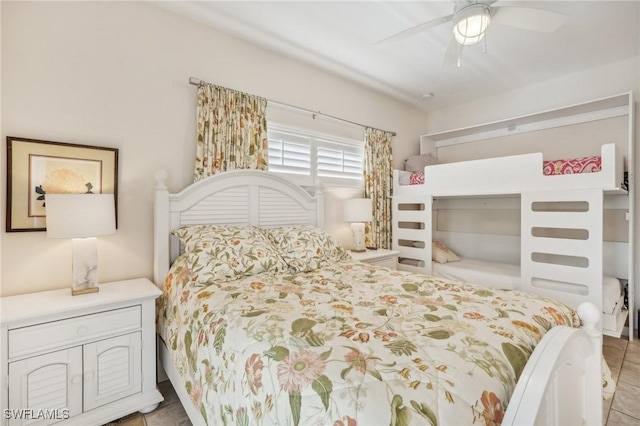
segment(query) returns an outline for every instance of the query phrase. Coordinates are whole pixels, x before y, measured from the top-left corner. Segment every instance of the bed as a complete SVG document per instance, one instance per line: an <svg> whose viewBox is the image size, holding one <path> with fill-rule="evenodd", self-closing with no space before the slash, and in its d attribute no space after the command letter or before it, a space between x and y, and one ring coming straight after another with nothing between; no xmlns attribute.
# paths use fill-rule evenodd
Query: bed
<svg viewBox="0 0 640 426"><path fill-rule="evenodd" d="M534 153L440 164L433 155L427 154L416 157L421 159L416 164L424 165L423 170L413 167L409 168L415 175L399 170L394 170L394 196L406 196L417 195L426 190L449 195L488 194L499 194L520 193L524 187L529 191L556 189L589 189L598 188L605 191L619 191L624 185L624 156L614 143L601 145L599 156L544 161L542 153ZM468 176L473 176L473 180L469 180Z"/></svg>
<svg viewBox="0 0 640 426"><path fill-rule="evenodd" d="M590 156L584 157L566 159L544 160L542 164L542 173L544 176L567 175L589 173L596 173L602 171L602 156ZM405 160L405 170L397 170L397 179L398 185L422 185L425 181L425 168L434 165L439 164L435 156L428 154L416 156L409 160Z"/></svg>
<svg viewBox="0 0 640 426"><path fill-rule="evenodd" d="M323 199L266 172L232 171L205 179L176 194L168 194L164 172L157 175L154 217L154 278L164 290L158 311L160 360L193 423L290 424L546 424L602 424L603 371L598 309L586 302L576 311L544 297L459 283L355 262L321 229Z"/></svg>
<svg viewBox="0 0 640 426"><path fill-rule="evenodd" d="M399 171L394 171L393 220L394 249L400 251L400 258L405 259L398 268L412 272L432 274L433 204L435 198L515 196L520 197L521 228L520 233L520 265L518 290L541 294L562 301L575 308L583 301L588 301L603 311L603 200L605 192L613 191L624 192L624 159L614 144L601 145L600 156L544 163L542 153L537 153L444 164L433 164L434 158L424 167L423 184L401 185ZM612 323L615 334L622 331L624 313L619 309L617 316L606 318L608 324ZM502 275L500 279L510 279L514 271ZM604 320L598 325L603 328Z"/></svg>

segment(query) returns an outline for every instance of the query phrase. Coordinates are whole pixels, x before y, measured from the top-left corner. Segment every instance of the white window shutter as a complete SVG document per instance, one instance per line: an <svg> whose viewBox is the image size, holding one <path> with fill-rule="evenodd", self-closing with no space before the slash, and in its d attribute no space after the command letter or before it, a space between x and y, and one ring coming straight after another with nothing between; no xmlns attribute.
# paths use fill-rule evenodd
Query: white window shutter
<svg viewBox="0 0 640 426"><path fill-rule="evenodd" d="M362 180L363 166L363 147L344 143L337 143L324 140L317 140L317 166L318 176L323 177L335 178L353 180Z"/></svg>
<svg viewBox="0 0 640 426"><path fill-rule="evenodd" d="M277 125L269 124L268 143L269 171L291 176L292 180L302 184L313 184L319 180L326 184L345 186L361 187L363 183L364 141L349 140L317 134L307 131L287 129Z"/></svg>
<svg viewBox="0 0 640 426"><path fill-rule="evenodd" d="M290 134L274 131L268 131L268 150L269 170L275 172L311 176L311 154L310 139Z"/></svg>

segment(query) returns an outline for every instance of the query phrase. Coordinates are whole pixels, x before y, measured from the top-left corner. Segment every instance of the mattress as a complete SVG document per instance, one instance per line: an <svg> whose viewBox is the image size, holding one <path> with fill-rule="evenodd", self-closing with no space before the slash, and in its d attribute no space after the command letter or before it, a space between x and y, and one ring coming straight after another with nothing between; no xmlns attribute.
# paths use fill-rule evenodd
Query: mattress
<svg viewBox="0 0 640 426"><path fill-rule="evenodd" d="M616 278L608 276L603 276L603 313L608 314L613 314L616 309L617 305L624 302L623 295L624 290L619 280Z"/></svg>
<svg viewBox="0 0 640 426"><path fill-rule="evenodd" d="M331 263L305 273L264 273L238 279L201 282L190 272L190 264L184 255L176 260L165 282L165 291L158 304L158 331L169 350L194 405L209 424L401 424L423 425L444 424L500 424L519 375L538 341L553 325L580 325L575 312L561 303L533 295L453 282L429 276L407 273L349 260Z"/></svg>
<svg viewBox="0 0 640 426"><path fill-rule="evenodd" d="M493 288L506 289L514 290L520 287L520 266L508 263L492 262L470 258L461 258L460 261L441 264L436 262L432 262L432 271L435 276L457 281L480 284Z"/></svg>
<svg viewBox="0 0 640 426"><path fill-rule="evenodd" d="M601 156L591 156L569 159L547 160L543 161L543 174L547 176L554 175L579 174L586 173L592 173L601 171ZM399 171L399 185L417 185L424 184L424 172L417 172Z"/></svg>
<svg viewBox="0 0 640 426"><path fill-rule="evenodd" d="M508 289L517 289L520 285L520 266L513 264L487 261L469 258L461 258L460 261L442 264L435 262L432 263L432 271L434 276L457 281L479 284L493 288ZM603 313L608 314L612 314L620 300L623 291L620 281L616 278L609 276L603 276Z"/></svg>

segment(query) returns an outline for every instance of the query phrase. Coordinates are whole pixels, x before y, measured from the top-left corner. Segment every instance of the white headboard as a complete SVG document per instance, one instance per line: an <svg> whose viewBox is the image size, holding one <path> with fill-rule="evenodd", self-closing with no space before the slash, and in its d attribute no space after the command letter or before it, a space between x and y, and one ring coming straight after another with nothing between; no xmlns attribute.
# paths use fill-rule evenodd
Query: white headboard
<svg viewBox="0 0 640 426"><path fill-rule="evenodd" d="M306 190L284 179L266 171L246 170L235 170L218 174L199 181L174 194L170 194L165 183L167 176L166 171L158 171L155 175L157 182L155 190L154 217L154 280L157 286L162 287L172 261L178 256L180 248L177 239L171 235L171 231L184 225L209 224L271 227L288 225L307 224L322 228L323 200L321 189L317 187L313 197Z"/></svg>

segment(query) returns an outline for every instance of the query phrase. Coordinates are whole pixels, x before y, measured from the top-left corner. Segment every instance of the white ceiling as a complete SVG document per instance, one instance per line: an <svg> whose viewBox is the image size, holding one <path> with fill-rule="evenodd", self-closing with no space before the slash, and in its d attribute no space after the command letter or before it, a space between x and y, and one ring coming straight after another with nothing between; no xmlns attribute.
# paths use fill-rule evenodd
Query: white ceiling
<svg viewBox="0 0 640 426"><path fill-rule="evenodd" d="M493 6L517 6L548 10L568 15L564 24L554 33L533 32L492 23L486 34L487 53L483 53L483 42L467 47L462 52L460 68L455 63L443 64L444 55L451 38L452 24L449 22L427 31L395 42L376 43L383 39L408 28L453 13L454 0L424 1L199 1L159 1L159 6L284 55L298 59L360 83L424 110L438 109L512 89L640 55L640 1L518 1L498 0ZM434 93L431 99L423 99L424 93Z"/></svg>

